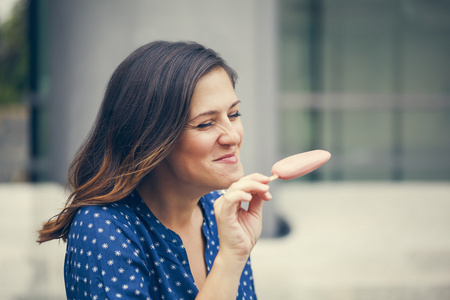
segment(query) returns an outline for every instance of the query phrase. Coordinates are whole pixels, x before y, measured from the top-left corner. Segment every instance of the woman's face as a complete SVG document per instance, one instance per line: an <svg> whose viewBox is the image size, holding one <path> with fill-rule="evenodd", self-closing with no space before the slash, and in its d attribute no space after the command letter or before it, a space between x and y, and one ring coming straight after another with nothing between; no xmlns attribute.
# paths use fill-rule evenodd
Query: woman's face
<svg viewBox="0 0 450 300"><path fill-rule="evenodd" d="M172 152L166 159L164 164L168 167L169 174L181 184L211 190L227 188L232 183L243 176L243 168L239 158L241 144L244 132L239 113L239 101L226 71L221 68L217 68L200 78L195 88L188 117L188 124Z"/></svg>

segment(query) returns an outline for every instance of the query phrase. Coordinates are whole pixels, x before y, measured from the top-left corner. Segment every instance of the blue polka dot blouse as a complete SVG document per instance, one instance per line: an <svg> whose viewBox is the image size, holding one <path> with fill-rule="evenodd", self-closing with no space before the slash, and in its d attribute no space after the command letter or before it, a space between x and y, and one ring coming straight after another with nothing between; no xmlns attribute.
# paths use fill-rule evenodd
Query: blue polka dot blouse
<svg viewBox="0 0 450 300"><path fill-rule="evenodd" d="M152 213L135 190L129 196L118 202L103 206L90 206L79 209L71 225L67 243L67 249L64 268L67 299L194 299L198 292L190 268L186 250L180 237L161 223ZM213 192L202 197L199 203L203 213L204 220L202 229L206 244L205 259L208 274L211 269L219 248L219 241L213 207L213 202L221 195L217 192ZM252 272L249 260L241 276L237 299L256 299Z"/></svg>

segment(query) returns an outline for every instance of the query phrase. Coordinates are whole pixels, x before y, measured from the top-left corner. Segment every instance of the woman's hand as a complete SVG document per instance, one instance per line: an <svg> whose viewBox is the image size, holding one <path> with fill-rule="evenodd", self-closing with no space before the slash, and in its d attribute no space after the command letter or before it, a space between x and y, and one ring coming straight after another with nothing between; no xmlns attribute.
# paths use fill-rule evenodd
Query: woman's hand
<svg viewBox="0 0 450 300"><path fill-rule="evenodd" d="M223 196L217 199L214 204L215 215L217 220L220 243L220 246L218 255L226 260L230 259L234 262L245 263L248 258L250 253L260 236L262 228L262 210L263 202L273 198L269 192L269 177L256 173L244 177L232 184L226 191ZM241 201L248 202L248 210L241 208Z"/></svg>
<svg viewBox="0 0 450 300"><path fill-rule="evenodd" d="M212 268L197 296L196 299L236 299L240 278L251 251L256 243L261 233L262 225L262 210L263 202L271 199L272 197L269 192L269 177L256 173L244 177L232 184L224 194L215 201L214 208L218 228L220 247ZM242 201L249 203L247 211L240 206Z"/></svg>

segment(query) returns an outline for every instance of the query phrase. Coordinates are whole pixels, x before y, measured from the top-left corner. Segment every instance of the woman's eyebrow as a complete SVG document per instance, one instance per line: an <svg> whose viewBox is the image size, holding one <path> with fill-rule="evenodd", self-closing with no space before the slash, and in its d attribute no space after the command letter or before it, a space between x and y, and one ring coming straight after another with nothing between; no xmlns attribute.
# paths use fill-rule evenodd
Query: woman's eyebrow
<svg viewBox="0 0 450 300"><path fill-rule="evenodd" d="M190 120L189 121L188 123L190 123L196 119L203 116L208 116L217 114L219 112L216 110L212 110L205 112L201 113ZM238 104L242 101L238 100L232 104L229 108L230 109L238 105Z"/></svg>

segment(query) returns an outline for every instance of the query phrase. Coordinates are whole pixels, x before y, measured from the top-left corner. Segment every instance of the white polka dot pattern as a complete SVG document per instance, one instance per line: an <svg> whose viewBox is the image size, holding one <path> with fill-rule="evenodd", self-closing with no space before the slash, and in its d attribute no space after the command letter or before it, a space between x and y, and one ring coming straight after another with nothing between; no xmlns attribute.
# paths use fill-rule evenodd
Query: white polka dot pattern
<svg viewBox="0 0 450 300"><path fill-rule="evenodd" d="M68 239L64 271L67 297L69 299L194 299L198 292L190 268L188 258L181 239L177 234L164 226L152 213L135 190L130 196L113 204L102 206L92 206L81 208L72 222ZM199 202L204 215L203 234L206 242L205 257L208 272L210 271L219 248L219 241L213 207L213 203L221 194L217 192L213 192L202 197ZM237 299L256 299L251 268L249 260L241 276Z"/></svg>

